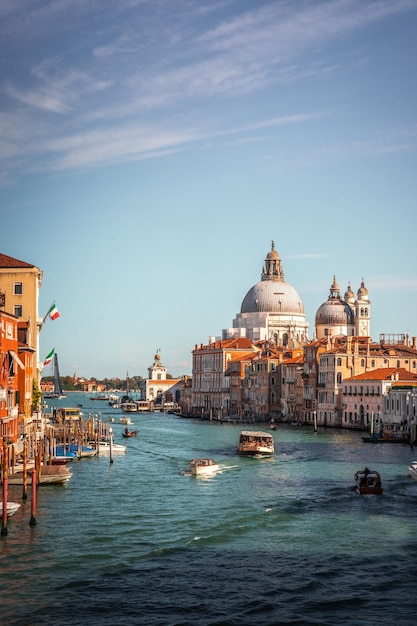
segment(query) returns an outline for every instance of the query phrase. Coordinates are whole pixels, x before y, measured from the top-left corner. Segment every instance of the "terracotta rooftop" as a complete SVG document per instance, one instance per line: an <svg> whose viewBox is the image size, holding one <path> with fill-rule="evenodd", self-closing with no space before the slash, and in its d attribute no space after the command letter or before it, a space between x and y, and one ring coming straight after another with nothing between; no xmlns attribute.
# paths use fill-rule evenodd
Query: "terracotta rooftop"
<svg viewBox="0 0 417 626"><path fill-rule="evenodd" d="M34 268L35 266L31 264L24 262L1 253L0 254L0 268Z"/></svg>
<svg viewBox="0 0 417 626"><path fill-rule="evenodd" d="M381 368L366 372L353 377L344 379L344 382L349 381L372 380L379 381L388 380L392 380L396 382L413 381L417 381L417 374L414 374L401 367L392 367L390 368Z"/></svg>

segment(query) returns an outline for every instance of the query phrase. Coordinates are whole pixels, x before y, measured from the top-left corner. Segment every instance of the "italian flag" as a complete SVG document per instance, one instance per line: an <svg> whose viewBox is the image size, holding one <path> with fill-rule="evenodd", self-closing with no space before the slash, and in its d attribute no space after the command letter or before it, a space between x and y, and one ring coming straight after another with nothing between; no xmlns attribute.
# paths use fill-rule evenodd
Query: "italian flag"
<svg viewBox="0 0 417 626"><path fill-rule="evenodd" d="M60 317L60 315L57 308L55 304L53 304L50 309L49 311L49 315L52 320L55 320Z"/></svg>
<svg viewBox="0 0 417 626"><path fill-rule="evenodd" d="M45 366L49 364L50 363L55 352L55 347L46 357L43 364Z"/></svg>

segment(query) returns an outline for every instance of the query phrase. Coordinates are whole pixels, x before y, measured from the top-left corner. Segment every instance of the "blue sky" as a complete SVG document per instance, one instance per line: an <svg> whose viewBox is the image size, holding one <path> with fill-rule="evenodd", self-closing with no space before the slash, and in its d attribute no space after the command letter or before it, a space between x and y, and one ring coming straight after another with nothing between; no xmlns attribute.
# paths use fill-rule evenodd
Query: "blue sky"
<svg viewBox="0 0 417 626"><path fill-rule="evenodd" d="M0 197L3 253L36 265L45 272L39 301L42 315L55 299L61 318L46 323L41 333L41 359L55 346L62 374L101 377L145 375L157 348L171 375L191 374L191 350L231 325L247 291L260 279L262 264L273 240L281 257L287 282L295 287L303 300L312 338L315 312L327 298L335 274L343 294L349 281L355 294L363 277L372 303L372 338L378 340L380 333L417 333L416 191L417 185L417 83L415 75L417 52L417 0L251 1L217 0L3 0L0 6Z"/></svg>

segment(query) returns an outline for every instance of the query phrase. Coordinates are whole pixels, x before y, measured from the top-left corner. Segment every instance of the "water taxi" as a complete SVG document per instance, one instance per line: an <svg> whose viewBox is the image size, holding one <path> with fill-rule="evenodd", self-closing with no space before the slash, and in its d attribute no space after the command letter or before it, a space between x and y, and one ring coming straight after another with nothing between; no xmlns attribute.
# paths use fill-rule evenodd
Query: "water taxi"
<svg viewBox="0 0 417 626"><path fill-rule="evenodd" d="M198 476L203 475L205 476L213 474L219 470L219 464L215 460L206 458L197 458L199 459L194 459L190 461L190 469L192 474Z"/></svg>
<svg viewBox="0 0 417 626"><path fill-rule="evenodd" d="M274 453L274 441L272 436L270 433L259 431L241 431L238 444L238 454L242 456L250 456L258 458L272 456Z"/></svg>
<svg viewBox="0 0 417 626"><path fill-rule="evenodd" d="M357 471L354 476L356 483L356 490L358 494L365 495L367 494L382 495L383 489L381 483L381 479L379 473L376 471L366 468L361 471Z"/></svg>

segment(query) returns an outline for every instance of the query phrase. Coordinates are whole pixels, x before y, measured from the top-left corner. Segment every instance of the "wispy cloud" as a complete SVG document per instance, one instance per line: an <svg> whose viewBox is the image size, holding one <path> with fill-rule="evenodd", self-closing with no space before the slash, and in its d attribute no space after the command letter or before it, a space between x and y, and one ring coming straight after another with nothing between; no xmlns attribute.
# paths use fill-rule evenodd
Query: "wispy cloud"
<svg viewBox="0 0 417 626"><path fill-rule="evenodd" d="M116 0L103 0L99 9L89 1L56 0L43 4L33 0L18 3L5 2L1 8L4 18L0 31L4 36L2 47L43 40L41 48L35 44L33 62L28 55L17 71L9 74L1 85L3 113L17 130L8 133L4 154L8 155L7 168L20 167L26 158L45 149L45 157L37 160L46 167L53 153L60 155L53 167L67 168L122 159L151 157L184 147L197 140L242 133L242 125L234 119L232 104L223 115L223 128L218 127L218 110L242 97L260 96L268 89L302 81L323 81L344 71L339 62L329 62L323 52L339 38L400 13L417 9L417 0L377 0L365 3L360 0L332 0L315 3L262 2L247 11L231 14L229 9L240 10L240 5L231 1L198 3L188 0L173 4L159 1L132 0L121 3ZM281 105L276 121L252 107L245 129L267 129L274 125L290 125L313 119L314 115L290 111L285 116ZM380 145L380 151L415 149L412 141ZM198 114L209 99L213 105L212 120ZM193 131L180 122L182 116L192 120ZM24 146L12 138L25 134Z"/></svg>

